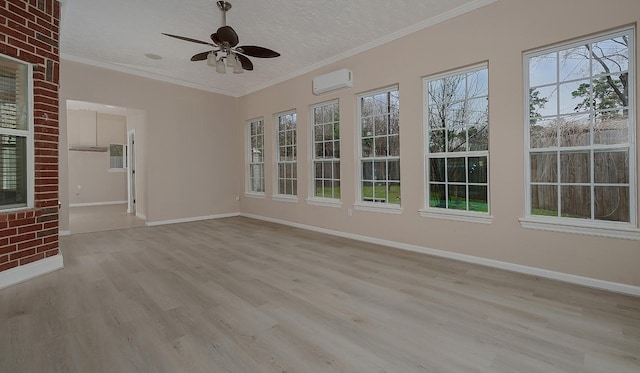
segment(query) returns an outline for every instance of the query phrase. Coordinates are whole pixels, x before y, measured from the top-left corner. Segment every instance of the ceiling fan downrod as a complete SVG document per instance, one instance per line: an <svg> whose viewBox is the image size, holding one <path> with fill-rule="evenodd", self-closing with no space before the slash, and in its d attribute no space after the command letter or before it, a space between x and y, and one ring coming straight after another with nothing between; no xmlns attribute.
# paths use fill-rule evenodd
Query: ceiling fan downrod
<svg viewBox="0 0 640 373"><path fill-rule="evenodd" d="M219 9L223 12L223 25L225 26L227 25L226 18L226 12L232 8L232 4L227 1L217 1L217 5Z"/></svg>

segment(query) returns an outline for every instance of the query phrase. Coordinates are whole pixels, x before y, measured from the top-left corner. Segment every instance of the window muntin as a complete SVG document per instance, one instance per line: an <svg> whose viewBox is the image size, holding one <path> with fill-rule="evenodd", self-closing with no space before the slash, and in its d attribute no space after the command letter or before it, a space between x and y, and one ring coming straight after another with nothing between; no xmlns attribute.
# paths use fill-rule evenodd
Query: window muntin
<svg viewBox="0 0 640 373"><path fill-rule="evenodd" d="M484 64L478 66L435 77L425 79L426 121L425 125L426 143L425 159L426 171L426 208L457 210L489 213L488 174L488 135L489 131L488 110L488 67Z"/></svg>
<svg viewBox="0 0 640 373"><path fill-rule="evenodd" d="M248 173L248 191L252 193L257 193L264 194L265 190L264 171L264 121L261 119L257 119L248 122Z"/></svg>
<svg viewBox="0 0 640 373"><path fill-rule="evenodd" d="M31 91L32 87L30 69L29 65L11 58L0 56L0 210L32 206L33 179L32 168L29 163L33 161L33 132L31 106Z"/></svg>
<svg viewBox="0 0 640 373"><path fill-rule="evenodd" d="M339 103L336 101L317 105L312 108L313 146L312 144L313 174L313 194L314 198L322 198L341 199L340 178L340 122Z"/></svg>
<svg viewBox="0 0 640 373"><path fill-rule="evenodd" d="M359 157L361 169L360 201L367 203L379 203L391 205L400 205L401 201L400 188L400 154L399 131L399 92L397 86L380 91L363 94L358 97L358 114L360 125L359 137L360 143L360 152Z"/></svg>
<svg viewBox="0 0 640 373"><path fill-rule="evenodd" d="M532 53L525 55L527 73L527 142L527 215L532 216L543 216L567 218L573 221L603 221L635 224L635 148L633 139L635 135L634 87L635 77L633 67L634 49L633 30L627 30Z"/></svg>
<svg viewBox="0 0 640 373"><path fill-rule="evenodd" d="M276 115L277 153L276 151L277 163L276 177L277 183L276 189L278 195L297 196L297 155L296 124L296 114L293 110L292 112L283 113Z"/></svg>

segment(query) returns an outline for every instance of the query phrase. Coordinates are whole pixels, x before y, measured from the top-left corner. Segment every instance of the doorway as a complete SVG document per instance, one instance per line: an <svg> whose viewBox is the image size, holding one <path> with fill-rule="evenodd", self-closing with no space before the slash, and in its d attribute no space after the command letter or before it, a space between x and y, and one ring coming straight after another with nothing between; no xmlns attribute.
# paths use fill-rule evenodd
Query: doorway
<svg viewBox="0 0 640 373"><path fill-rule="evenodd" d="M69 233L74 234L145 226L145 216L140 204L141 191L139 173L140 168L145 166L140 154L138 144L146 122L146 115L139 110L102 104L71 100L67 100L67 133L69 224Z"/></svg>

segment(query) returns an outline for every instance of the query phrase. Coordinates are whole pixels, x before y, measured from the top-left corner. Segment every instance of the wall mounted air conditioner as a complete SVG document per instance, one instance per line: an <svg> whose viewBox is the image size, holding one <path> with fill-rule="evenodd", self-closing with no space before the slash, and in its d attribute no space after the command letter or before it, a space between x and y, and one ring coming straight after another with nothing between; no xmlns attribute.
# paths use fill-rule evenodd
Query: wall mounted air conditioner
<svg viewBox="0 0 640 373"><path fill-rule="evenodd" d="M341 69L336 71L319 76L315 77L313 80L313 95L319 95L343 88L348 88L353 87L353 75L351 70L347 69Z"/></svg>

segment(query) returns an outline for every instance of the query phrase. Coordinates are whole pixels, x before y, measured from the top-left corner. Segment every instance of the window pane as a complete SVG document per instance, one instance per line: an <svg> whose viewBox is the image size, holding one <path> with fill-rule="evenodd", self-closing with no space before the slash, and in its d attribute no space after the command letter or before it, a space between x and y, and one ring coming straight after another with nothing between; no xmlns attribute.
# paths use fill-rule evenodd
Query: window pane
<svg viewBox="0 0 640 373"><path fill-rule="evenodd" d="M448 140L447 147L447 152L462 152L467 151L467 133L466 129L462 128L455 128L447 131Z"/></svg>
<svg viewBox="0 0 640 373"><path fill-rule="evenodd" d="M429 131L429 152L434 153L440 153L445 152L445 130L439 130L437 131Z"/></svg>
<svg viewBox="0 0 640 373"><path fill-rule="evenodd" d="M452 209L463 210L467 210L467 204L466 187L463 185L448 185L448 208Z"/></svg>
<svg viewBox="0 0 640 373"><path fill-rule="evenodd" d="M429 169L430 181L445 182L445 158L433 158L429 160Z"/></svg>
<svg viewBox="0 0 640 373"><path fill-rule="evenodd" d="M466 169L465 160L464 156L459 158L447 158L447 166L448 182L466 182Z"/></svg>
<svg viewBox="0 0 640 373"><path fill-rule="evenodd" d="M553 86L537 88L531 91L530 106L530 117L534 117L556 115L558 114L557 93L557 86Z"/></svg>
<svg viewBox="0 0 640 373"><path fill-rule="evenodd" d="M594 144L625 144L629 142L629 123L628 110L616 110L612 111L595 112L594 135Z"/></svg>
<svg viewBox="0 0 640 373"><path fill-rule="evenodd" d="M561 170L561 183L590 183L590 152L562 152L560 156L561 164L560 166Z"/></svg>
<svg viewBox="0 0 640 373"><path fill-rule="evenodd" d="M363 138L362 141L362 157L364 158L371 157L373 154L373 138Z"/></svg>
<svg viewBox="0 0 640 373"><path fill-rule="evenodd" d="M365 180L373 180L373 174L374 176L373 169L373 162L371 161L366 161L362 162L362 179Z"/></svg>
<svg viewBox="0 0 640 373"><path fill-rule="evenodd" d="M554 216L558 216L558 203L557 186L553 185L531 185L531 214L535 215Z"/></svg>
<svg viewBox="0 0 640 373"><path fill-rule="evenodd" d="M401 202L400 187L400 183L398 182L390 182L388 188L388 203L393 204L400 204Z"/></svg>
<svg viewBox="0 0 640 373"><path fill-rule="evenodd" d="M362 191L363 201L373 202L373 195L374 191L373 184L372 182L362 182Z"/></svg>
<svg viewBox="0 0 640 373"><path fill-rule="evenodd" d="M375 161L374 164L374 172L375 180L387 180L387 175L388 177L387 170L387 162L385 161Z"/></svg>
<svg viewBox="0 0 640 373"><path fill-rule="evenodd" d="M375 135L377 136L386 135L388 130L387 117L385 116L376 116L374 120L375 131Z"/></svg>
<svg viewBox="0 0 640 373"><path fill-rule="evenodd" d="M0 57L0 127L5 128L23 130L28 130L28 106L28 99L29 95L28 88L28 70L27 65Z"/></svg>
<svg viewBox="0 0 640 373"><path fill-rule="evenodd" d="M479 126L470 127L468 131L469 141L469 151L479 151L488 150L488 125L486 125L481 127Z"/></svg>
<svg viewBox="0 0 640 373"><path fill-rule="evenodd" d="M594 171L595 183L621 184L625 184L629 183L629 155L627 151L604 151L602 152L594 152Z"/></svg>
<svg viewBox="0 0 640 373"><path fill-rule="evenodd" d="M561 216L565 217L589 219L591 218L591 188L588 186L562 186L561 191L562 211Z"/></svg>
<svg viewBox="0 0 640 373"><path fill-rule="evenodd" d="M400 181L400 161L398 160L389 160L388 163L388 180L395 181Z"/></svg>
<svg viewBox="0 0 640 373"><path fill-rule="evenodd" d="M617 73L624 71L628 71L629 54L628 43L623 37L618 37L611 39L602 41L593 44L591 49L594 56L592 64L593 75L601 74L606 72Z"/></svg>
<svg viewBox="0 0 640 373"><path fill-rule="evenodd" d="M0 179L1 183L0 194L0 206L10 206L15 207L26 206L27 202L27 154L26 138L6 135L0 135Z"/></svg>
<svg viewBox="0 0 640 373"><path fill-rule="evenodd" d="M590 53L585 46L579 46L562 51L559 53L560 61L560 81L576 80L582 78L588 78L590 75L590 66L588 57Z"/></svg>
<svg viewBox="0 0 640 373"><path fill-rule="evenodd" d="M600 220L626 222L630 222L630 212L629 187L617 186L595 186L595 219Z"/></svg>
<svg viewBox="0 0 640 373"><path fill-rule="evenodd" d="M529 86L536 86L555 82L557 74L557 55L556 51L551 53L530 58L529 63Z"/></svg>
<svg viewBox="0 0 640 373"><path fill-rule="evenodd" d="M530 155L530 164L531 182L557 182L557 153L535 153Z"/></svg>
<svg viewBox="0 0 640 373"><path fill-rule="evenodd" d="M444 184L430 184L429 189L430 187L429 194L429 207L446 208L446 193Z"/></svg>
<svg viewBox="0 0 640 373"><path fill-rule="evenodd" d="M468 179L469 183L487 183L487 157L468 157Z"/></svg>
<svg viewBox="0 0 640 373"><path fill-rule="evenodd" d="M558 123L560 130L560 142L562 147L581 146L585 146L590 144L590 114L581 114L579 115L574 115L561 117L558 121Z"/></svg>
<svg viewBox="0 0 640 373"><path fill-rule="evenodd" d="M488 189L486 186L470 185L469 188L469 210L472 211L488 212Z"/></svg>
<svg viewBox="0 0 640 373"><path fill-rule="evenodd" d="M560 102L559 113L564 114L589 110L590 108L590 99L588 98L590 90L591 81L587 79L588 80L583 80L560 84L559 87L559 96ZM587 98L584 97L586 94Z"/></svg>
<svg viewBox="0 0 640 373"><path fill-rule="evenodd" d="M531 148L537 148L558 147L558 121L555 119L532 119L530 126L530 144Z"/></svg>
<svg viewBox="0 0 640 373"><path fill-rule="evenodd" d="M378 157L386 157L388 154L387 141L387 137L379 137L375 138L375 156Z"/></svg>

